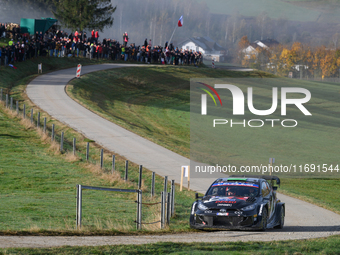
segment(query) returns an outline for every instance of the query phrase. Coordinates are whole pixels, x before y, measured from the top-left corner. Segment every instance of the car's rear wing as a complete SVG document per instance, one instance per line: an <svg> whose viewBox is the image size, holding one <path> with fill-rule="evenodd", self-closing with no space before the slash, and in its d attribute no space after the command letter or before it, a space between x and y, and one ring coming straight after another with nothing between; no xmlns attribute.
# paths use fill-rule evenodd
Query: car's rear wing
<svg viewBox="0 0 340 255"><path fill-rule="evenodd" d="M267 175L232 175L228 177L233 178L260 178L264 179L268 181L276 181L277 185L281 186L280 185L280 181L279 177L275 176Z"/></svg>

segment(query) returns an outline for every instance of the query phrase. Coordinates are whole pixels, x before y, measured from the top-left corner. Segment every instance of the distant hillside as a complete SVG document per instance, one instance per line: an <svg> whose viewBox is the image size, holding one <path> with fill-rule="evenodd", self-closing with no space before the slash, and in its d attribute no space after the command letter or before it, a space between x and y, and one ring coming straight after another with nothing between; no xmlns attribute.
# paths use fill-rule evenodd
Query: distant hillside
<svg viewBox="0 0 340 255"><path fill-rule="evenodd" d="M264 13L266 13L272 19L282 18L293 21L299 21L304 22L308 21L332 23L340 23L340 2L336 0L236 0L197 0L200 2L206 2L211 12L217 14L221 14L234 15L235 13L239 13L239 15L250 17L256 17Z"/></svg>

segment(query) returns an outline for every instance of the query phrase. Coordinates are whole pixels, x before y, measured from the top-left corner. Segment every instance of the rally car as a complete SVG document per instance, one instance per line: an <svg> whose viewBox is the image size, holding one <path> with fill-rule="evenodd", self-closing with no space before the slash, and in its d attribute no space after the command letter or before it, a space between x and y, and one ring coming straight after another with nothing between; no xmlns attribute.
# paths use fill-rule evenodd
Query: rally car
<svg viewBox="0 0 340 255"><path fill-rule="evenodd" d="M268 228L283 228L285 215L285 204L276 198L276 192L277 188L274 184L280 185L280 179L275 176L234 176L226 178L219 178L214 181L203 197L198 197L198 193L196 193L196 201L192 204L190 219L190 227L195 229L214 228L239 229L255 229L263 231Z"/></svg>

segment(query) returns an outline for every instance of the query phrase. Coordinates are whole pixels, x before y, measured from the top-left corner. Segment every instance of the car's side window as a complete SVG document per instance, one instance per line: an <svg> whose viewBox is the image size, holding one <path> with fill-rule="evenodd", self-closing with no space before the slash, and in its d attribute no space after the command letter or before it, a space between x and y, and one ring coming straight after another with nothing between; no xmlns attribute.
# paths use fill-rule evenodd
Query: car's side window
<svg viewBox="0 0 340 255"><path fill-rule="evenodd" d="M261 186L262 194L263 197L267 196L269 193L269 189L266 183L267 182L262 182Z"/></svg>

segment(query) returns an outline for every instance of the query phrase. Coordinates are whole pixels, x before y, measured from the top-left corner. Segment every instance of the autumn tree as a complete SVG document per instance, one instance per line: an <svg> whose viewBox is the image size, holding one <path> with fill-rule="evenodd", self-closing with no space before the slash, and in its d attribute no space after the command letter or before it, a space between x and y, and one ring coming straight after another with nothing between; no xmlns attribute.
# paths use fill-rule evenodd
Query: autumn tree
<svg viewBox="0 0 340 255"><path fill-rule="evenodd" d="M273 74L278 74L278 70L282 69L282 67L283 63L280 60L280 56L282 52L283 48L283 46L281 45L279 45L275 47L271 50L271 53L269 57L269 62L268 71L275 73Z"/></svg>
<svg viewBox="0 0 340 255"><path fill-rule="evenodd" d="M250 42L248 40L247 36L244 36L239 40L237 49L238 51L238 58L242 65L247 66L249 66L249 62L248 64L247 59L249 56L247 56L245 50L250 44Z"/></svg>

